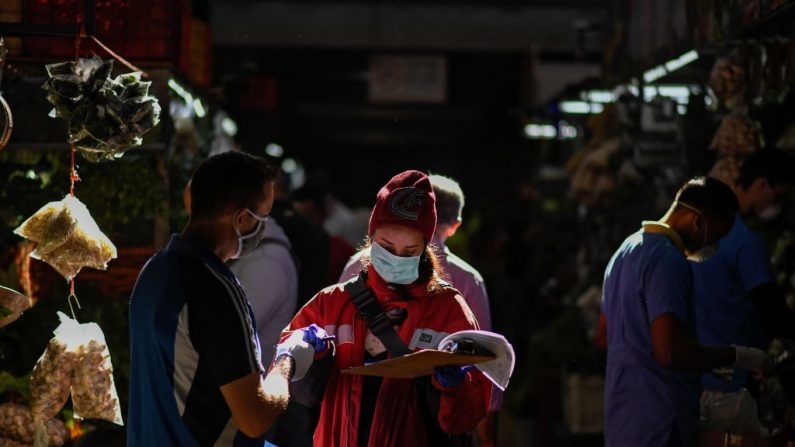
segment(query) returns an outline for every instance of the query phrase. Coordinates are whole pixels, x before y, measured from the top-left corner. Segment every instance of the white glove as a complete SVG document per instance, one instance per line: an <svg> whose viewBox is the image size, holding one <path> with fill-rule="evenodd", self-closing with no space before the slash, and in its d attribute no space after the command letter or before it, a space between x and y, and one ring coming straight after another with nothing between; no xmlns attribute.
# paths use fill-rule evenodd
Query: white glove
<svg viewBox="0 0 795 447"><path fill-rule="evenodd" d="M772 373L774 366L773 360L768 354L761 350L753 347L735 346L736 358L734 366L748 370L764 377Z"/></svg>
<svg viewBox="0 0 795 447"><path fill-rule="evenodd" d="M292 332L290 336L281 343L277 345L275 357L277 359L283 355L291 356L295 362L295 368L293 376L291 380L296 381L302 379L309 369L314 359L315 354L315 350L313 346L304 340L304 333L305 329L297 329Z"/></svg>

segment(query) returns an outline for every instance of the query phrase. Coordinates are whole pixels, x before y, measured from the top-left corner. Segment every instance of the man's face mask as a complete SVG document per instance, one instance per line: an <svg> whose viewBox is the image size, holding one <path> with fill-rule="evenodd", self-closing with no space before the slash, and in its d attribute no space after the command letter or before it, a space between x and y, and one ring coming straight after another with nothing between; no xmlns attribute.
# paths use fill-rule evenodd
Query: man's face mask
<svg viewBox="0 0 795 447"><path fill-rule="evenodd" d="M257 227L250 233L245 235L242 235L233 218L233 224L235 232L237 236L238 244L238 248L231 258L236 259L244 257L250 254L258 245L263 238L267 222L267 216L263 217L257 215L248 209L245 210L258 221Z"/></svg>
<svg viewBox="0 0 795 447"><path fill-rule="evenodd" d="M704 222L704 231L701 248L695 252L691 253L688 253L688 259L693 261L700 262L705 260L717 253L719 246L719 240L715 240L712 244L707 244L709 232L709 220L705 214L700 210L688 204L681 202L677 202L682 206L691 210L699 214L702 218Z"/></svg>
<svg viewBox="0 0 795 447"><path fill-rule="evenodd" d="M412 283L418 279L419 275L418 269L421 256L403 257L397 256L393 254L373 241L371 245L370 255L373 266L377 272L387 283L400 284L404 285Z"/></svg>

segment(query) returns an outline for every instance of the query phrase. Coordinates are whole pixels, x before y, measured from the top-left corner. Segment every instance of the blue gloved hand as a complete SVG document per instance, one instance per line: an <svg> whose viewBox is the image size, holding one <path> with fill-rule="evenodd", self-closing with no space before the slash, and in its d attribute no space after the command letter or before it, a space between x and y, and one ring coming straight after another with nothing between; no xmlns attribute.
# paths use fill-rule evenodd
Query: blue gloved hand
<svg viewBox="0 0 795 447"><path fill-rule="evenodd" d="M454 366L440 366L434 368L434 374L436 378L441 384L443 387L448 388L454 387L460 384L466 377L466 373L474 367L473 365L467 365L462 367Z"/></svg>
<svg viewBox="0 0 795 447"><path fill-rule="evenodd" d="M303 333L303 340L313 347L316 354L326 351L332 343L336 336L329 336L326 331L315 324L311 324L310 326L302 329Z"/></svg>
<svg viewBox="0 0 795 447"><path fill-rule="evenodd" d="M295 381L302 379L307 373L317 354L326 351L329 346L333 346L333 342L334 336L329 336L326 331L315 324L311 324L310 326L295 330L283 341L276 345L276 359L283 355L289 356L293 358L295 363L295 368L292 380Z"/></svg>

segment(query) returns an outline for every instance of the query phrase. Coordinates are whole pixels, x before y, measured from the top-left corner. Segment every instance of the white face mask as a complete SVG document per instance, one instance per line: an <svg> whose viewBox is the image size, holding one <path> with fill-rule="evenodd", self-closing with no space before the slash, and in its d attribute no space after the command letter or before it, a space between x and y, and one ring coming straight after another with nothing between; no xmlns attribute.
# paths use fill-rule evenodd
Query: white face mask
<svg viewBox="0 0 795 447"><path fill-rule="evenodd" d="M773 220L779 216L782 210L781 204L772 204L767 207L759 213L758 212L758 217L763 220L768 221Z"/></svg>
<svg viewBox="0 0 795 447"><path fill-rule="evenodd" d="M233 217L233 225L237 236L238 244L236 252L232 255L231 259L237 259L249 255L258 245L264 236L268 217L262 217L255 214L246 208L246 211L258 221L257 227L250 233L246 235L242 235L236 225Z"/></svg>
<svg viewBox="0 0 795 447"><path fill-rule="evenodd" d="M397 256L393 254L373 241L370 250L371 263L379 275L388 283L405 285L410 284L417 280L419 276L418 268L420 259L420 256L406 257Z"/></svg>
<svg viewBox="0 0 795 447"><path fill-rule="evenodd" d="M695 212L702 216L705 226L703 239L701 248L696 252L688 254L687 258L692 261L701 262L707 259L716 253L717 253L719 245L719 240L709 245L706 244L708 238L709 228L709 221L705 214L700 210L686 203L680 201L678 204Z"/></svg>

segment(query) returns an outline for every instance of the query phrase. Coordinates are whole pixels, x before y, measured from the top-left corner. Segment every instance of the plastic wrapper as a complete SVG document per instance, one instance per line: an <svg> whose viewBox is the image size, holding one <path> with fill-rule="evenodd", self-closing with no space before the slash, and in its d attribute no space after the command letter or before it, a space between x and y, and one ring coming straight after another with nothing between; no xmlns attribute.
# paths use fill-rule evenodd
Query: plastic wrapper
<svg viewBox="0 0 795 447"><path fill-rule="evenodd" d="M101 232L85 205L75 197L67 195L62 201L48 203L18 227L15 233L38 244L30 256L48 263L70 282L83 267L89 267L105 270L109 261L117 256L116 248L107 236Z"/></svg>
<svg viewBox="0 0 795 447"><path fill-rule="evenodd" d="M64 328L64 322L55 331L55 336L49 343L45 351L36 363L31 376L30 385L32 417L36 423L44 423L56 415L64 406L69 395L72 373L77 363L77 355L73 348L69 346L63 338Z"/></svg>
<svg viewBox="0 0 795 447"><path fill-rule="evenodd" d="M29 446L33 445L35 431L30 409L22 405L10 403L0 404L0 446ZM64 445L69 438L69 432L62 421L56 419L50 419L46 424L46 432L49 445L57 447Z"/></svg>
<svg viewBox="0 0 795 447"><path fill-rule="evenodd" d="M89 340L87 344L81 344L78 349L78 362L72 377L72 398L75 417L85 419L102 419L122 425L121 410L113 378L113 370L108 349L105 343L104 335L96 323L81 324L82 336Z"/></svg>
<svg viewBox="0 0 795 447"><path fill-rule="evenodd" d="M762 435L762 428L757 412L757 403L746 388L742 388L736 392L704 391L701 397L700 426L702 430L721 432L729 432L744 435Z"/></svg>
<svg viewBox="0 0 795 447"><path fill-rule="evenodd" d="M48 92L47 99L54 107L51 116L65 119L68 124L69 139L87 160L94 162L119 158L126 151L142 143L142 135L159 123L160 106L156 98L148 94L151 82L141 82L141 73L126 73L111 79L112 60L105 61L95 56L91 58L81 58L76 61L46 65L50 77L42 87Z"/></svg>
<svg viewBox="0 0 795 447"><path fill-rule="evenodd" d="M746 113L741 111L735 111L724 117L711 142L710 149L717 150L723 155L730 156L743 157L757 150L759 146L759 132L756 125Z"/></svg>
<svg viewBox="0 0 795 447"><path fill-rule="evenodd" d="M24 295L11 289L1 286L0 287L0 328L9 325L22 315L22 313L31 307L31 301Z"/></svg>
<svg viewBox="0 0 795 447"><path fill-rule="evenodd" d="M46 350L34 368L30 383L31 401L31 412L36 429L34 443L37 447L46 445L44 421L47 421L60 411L71 391L73 405L74 417L81 419L102 419L122 425L121 410L113 378L110 357L102 331L96 323L85 323L81 324L58 311L61 323L56 330Z"/></svg>

